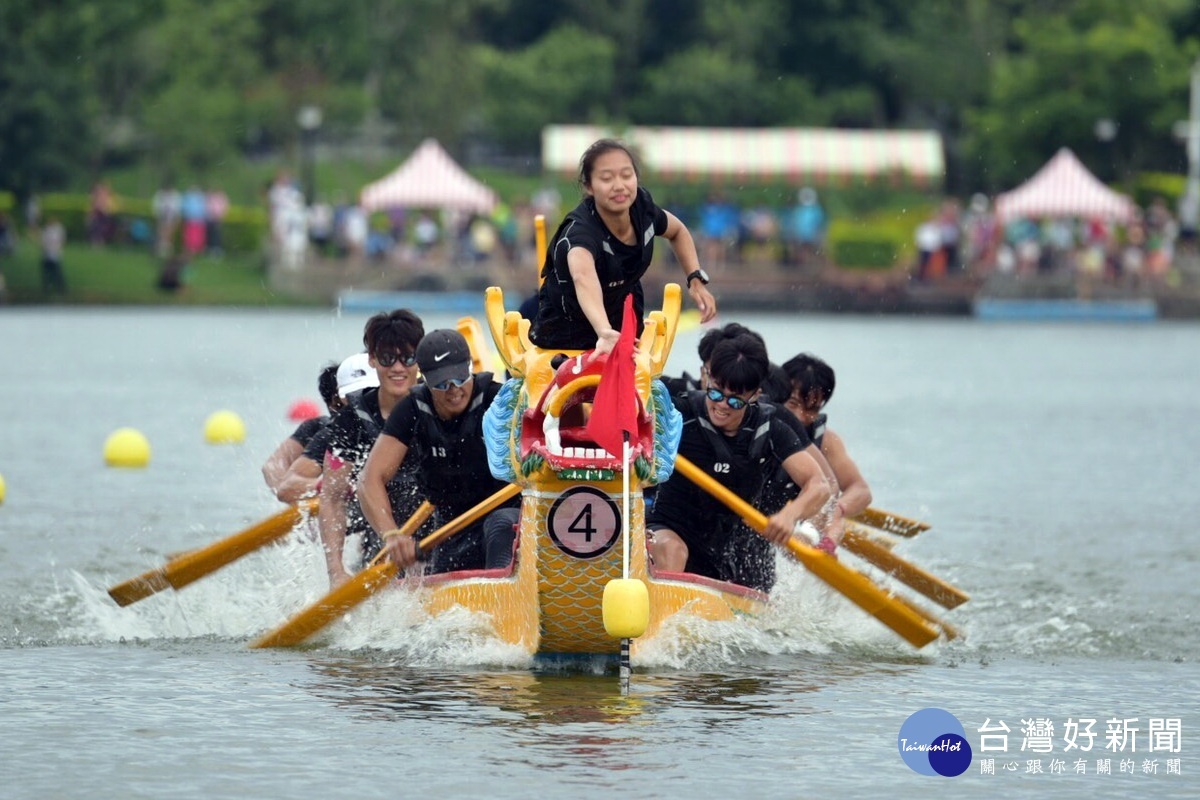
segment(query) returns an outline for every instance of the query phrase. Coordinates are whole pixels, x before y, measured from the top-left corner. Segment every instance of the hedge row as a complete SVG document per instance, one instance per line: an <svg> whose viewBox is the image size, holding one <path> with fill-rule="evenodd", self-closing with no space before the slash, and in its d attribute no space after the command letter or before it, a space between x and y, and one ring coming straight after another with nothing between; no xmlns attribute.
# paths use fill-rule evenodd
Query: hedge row
<svg viewBox="0 0 1200 800"><path fill-rule="evenodd" d="M842 267L864 269L888 269L911 260L914 254L913 233L918 221L928 209L919 209L913 214L880 213L872 218L834 219L829 228L826 245L832 262ZM256 207L231 206L222 227L222 246L226 251L246 254L258 252L267 234L268 220L264 209ZM42 219L57 217L67 229L69 239L82 242L88 238L87 219L90 202L86 194L48 193L38 197ZM119 241L139 241L149 234L152 242L155 223L150 200L139 198L118 197L116 236ZM16 216L14 195L0 190L0 210Z"/></svg>
<svg viewBox="0 0 1200 800"><path fill-rule="evenodd" d="M221 227L222 249L234 253L254 253L260 250L268 231L267 211L258 207L231 206ZM88 214L91 200L85 195L62 193L47 193L38 196L41 220L57 217L66 228L69 241L85 241L88 237ZM140 198L116 197L116 241L138 242L148 235L148 243L153 243L155 224L151 201ZM14 215L15 197L9 192L0 192L0 209Z"/></svg>
<svg viewBox="0 0 1200 800"><path fill-rule="evenodd" d="M830 259L840 267L859 269L889 269L898 265L910 263L915 255L914 234L918 221L927 218L930 209L916 209L914 213L901 216L886 214L868 219L861 218L853 220L835 219L830 224L827 239Z"/></svg>

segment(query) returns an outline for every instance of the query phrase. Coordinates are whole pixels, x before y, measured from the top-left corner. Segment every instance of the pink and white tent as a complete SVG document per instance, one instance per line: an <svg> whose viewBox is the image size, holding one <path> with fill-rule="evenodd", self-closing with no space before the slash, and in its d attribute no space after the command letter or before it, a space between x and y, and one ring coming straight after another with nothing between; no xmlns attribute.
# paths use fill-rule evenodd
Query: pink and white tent
<svg viewBox="0 0 1200 800"><path fill-rule="evenodd" d="M996 216L1002 224L1018 218L1072 217L1100 217L1126 224L1132 217L1136 207L1129 197L1109 189L1086 168L1069 148L1064 147L1031 178L1011 191L999 194L995 202Z"/></svg>
<svg viewBox="0 0 1200 800"><path fill-rule="evenodd" d="M498 202L497 195L488 187L471 176L457 164L435 139L430 138L423 141L410 157L388 175L364 187L360 193L360 205L368 211L399 207L412 208L439 208L486 213L491 211Z"/></svg>

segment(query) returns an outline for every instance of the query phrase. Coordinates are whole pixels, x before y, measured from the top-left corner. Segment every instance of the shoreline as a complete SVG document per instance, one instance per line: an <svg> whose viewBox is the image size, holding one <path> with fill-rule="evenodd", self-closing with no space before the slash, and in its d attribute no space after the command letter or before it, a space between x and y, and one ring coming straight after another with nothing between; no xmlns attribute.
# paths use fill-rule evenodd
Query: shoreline
<svg viewBox="0 0 1200 800"><path fill-rule="evenodd" d="M1200 255L1179 258L1173 285L1146 281L1127 286L1085 282L1063 272L1020 276L993 272L986 276L960 272L928 282L916 281L907 267L877 270L785 265L762 260L712 267L710 287L723 310L738 312L814 313L967 317L978 316L981 302L1002 307L1009 301L1023 303L1023 310L1013 318L1029 318L1030 309L1046 308L1046 318L1079 318L1079 309L1096 309L1095 319L1107 318L1111 309L1134 307L1146 308L1154 319L1200 319ZM311 259L298 269L283 269L276 263L271 267L272 288L342 306L380 307L407 297L427 308L437 305L439 294L449 311L469 306L471 294L499 285L510 309L538 288L535 270L491 262L463 264L432 262L421 264ZM642 279L647 298L661 297L664 284L682 279L675 263L656 262ZM1069 306L1073 311L1064 315L1058 311Z"/></svg>

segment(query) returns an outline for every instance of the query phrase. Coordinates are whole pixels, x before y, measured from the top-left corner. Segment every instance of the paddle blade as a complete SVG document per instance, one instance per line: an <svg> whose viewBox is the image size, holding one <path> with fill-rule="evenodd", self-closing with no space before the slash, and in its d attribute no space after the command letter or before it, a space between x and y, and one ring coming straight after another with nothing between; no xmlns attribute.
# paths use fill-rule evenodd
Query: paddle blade
<svg viewBox="0 0 1200 800"><path fill-rule="evenodd" d="M930 528L928 523L911 519L879 509L869 508L851 518L859 523L900 536L911 538Z"/></svg>
<svg viewBox="0 0 1200 800"><path fill-rule="evenodd" d="M206 547L183 554L165 565L164 572L172 588L179 589L289 534L301 520L304 514L317 511L317 501L311 500L296 506L290 506L276 514L236 534Z"/></svg>
<svg viewBox="0 0 1200 800"><path fill-rule="evenodd" d="M894 599L898 600L922 618L939 629L941 633L949 642L962 637L958 629L914 603L905 598L898 595L894 595Z"/></svg>
<svg viewBox="0 0 1200 800"><path fill-rule="evenodd" d="M108 594L119 606L124 607L150 596L171 586L162 567L158 568L108 588Z"/></svg>
<svg viewBox="0 0 1200 800"><path fill-rule="evenodd" d="M915 647L919 649L936 639L939 633L902 601L884 591L865 576L843 565L834 556L804 545L792 537L786 545L789 552L811 572L865 611L871 614Z"/></svg>
<svg viewBox="0 0 1200 800"><path fill-rule="evenodd" d="M947 608L952 609L969 600L969 596L954 586L922 569L875 542L866 535L848 526L841 544L849 551L886 572L897 580Z"/></svg>
<svg viewBox="0 0 1200 800"><path fill-rule="evenodd" d="M203 548L186 552L169 560L166 565L109 588L108 593L120 606L124 607L168 588L179 589L211 573L253 551L288 534L299 521L304 513L314 513L317 507L317 500L307 500L297 506L291 506L238 533Z"/></svg>
<svg viewBox="0 0 1200 800"><path fill-rule="evenodd" d="M394 563L385 559L367 567L348 581L296 615L282 625L252 643L252 648L287 647L298 645L379 591L397 576L399 570Z"/></svg>
<svg viewBox="0 0 1200 800"><path fill-rule="evenodd" d="M477 319L467 316L459 319L456 324L456 328L467 341L472 363L472 373L478 373L486 371L494 365L494 360L491 356L490 348L487 344L482 327Z"/></svg>

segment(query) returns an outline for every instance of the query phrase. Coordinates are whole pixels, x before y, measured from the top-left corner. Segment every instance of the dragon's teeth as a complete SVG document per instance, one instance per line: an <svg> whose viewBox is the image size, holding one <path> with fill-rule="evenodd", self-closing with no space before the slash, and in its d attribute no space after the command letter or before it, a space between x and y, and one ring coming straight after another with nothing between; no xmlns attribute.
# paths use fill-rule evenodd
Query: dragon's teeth
<svg viewBox="0 0 1200 800"><path fill-rule="evenodd" d="M562 449L560 431L560 422L558 418L547 414L543 421L543 438L547 451L553 454L562 455Z"/></svg>

